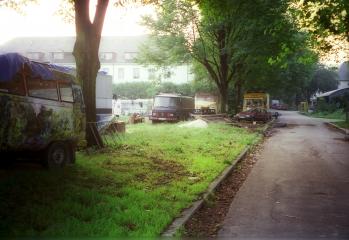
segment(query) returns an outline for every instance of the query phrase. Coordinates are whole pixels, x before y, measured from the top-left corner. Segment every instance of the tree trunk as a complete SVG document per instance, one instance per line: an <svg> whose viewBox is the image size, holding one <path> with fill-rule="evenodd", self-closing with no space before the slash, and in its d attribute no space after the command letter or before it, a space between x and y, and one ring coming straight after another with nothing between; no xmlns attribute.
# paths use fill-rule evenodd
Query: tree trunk
<svg viewBox="0 0 349 240"><path fill-rule="evenodd" d="M220 99L220 112L222 113L226 113L227 111L228 94L228 87L219 87Z"/></svg>
<svg viewBox="0 0 349 240"><path fill-rule="evenodd" d="M242 90L241 82L239 81L237 81L235 85L235 113L236 113L240 112L242 108L241 106Z"/></svg>
<svg viewBox="0 0 349 240"><path fill-rule="evenodd" d="M76 75L78 81L82 86L86 110L86 140L88 146L95 146L93 145L103 146L103 142L97 130L95 122L96 122L96 79L100 64L98 54L104 19L109 0L98 0L95 16L92 23L89 16L89 0L74 0L76 32L76 41L74 47L73 54L75 58L77 71Z"/></svg>
<svg viewBox="0 0 349 240"><path fill-rule="evenodd" d="M98 145L99 146L103 146L103 142L100 137L97 130L95 122L96 122L96 79L97 75L100 65L98 57L98 53L99 45L95 44L100 41L92 34L88 34L78 36L75 44L73 53L75 57L76 61L77 73L77 78L81 81L84 98L86 109L86 139L88 146Z"/></svg>

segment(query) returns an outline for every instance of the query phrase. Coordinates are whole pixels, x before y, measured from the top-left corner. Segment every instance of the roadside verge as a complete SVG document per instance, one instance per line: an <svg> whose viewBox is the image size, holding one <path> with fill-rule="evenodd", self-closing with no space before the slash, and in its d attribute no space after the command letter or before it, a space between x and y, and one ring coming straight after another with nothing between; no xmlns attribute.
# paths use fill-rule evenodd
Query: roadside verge
<svg viewBox="0 0 349 240"><path fill-rule="evenodd" d="M256 143L254 143L244 149L232 163L211 183L206 191L200 199L196 201L188 208L184 209L181 213L167 228L161 235L163 237L172 237L176 235L184 226L187 222L203 205L216 190L220 185L235 168L236 165L244 159L251 149ZM266 132L271 127L275 120L275 119L266 124L261 130L261 134L264 136Z"/></svg>
<svg viewBox="0 0 349 240"><path fill-rule="evenodd" d="M326 125L339 131L343 133L344 134L349 134L349 130L348 130L344 128L342 128L330 122L325 122Z"/></svg>

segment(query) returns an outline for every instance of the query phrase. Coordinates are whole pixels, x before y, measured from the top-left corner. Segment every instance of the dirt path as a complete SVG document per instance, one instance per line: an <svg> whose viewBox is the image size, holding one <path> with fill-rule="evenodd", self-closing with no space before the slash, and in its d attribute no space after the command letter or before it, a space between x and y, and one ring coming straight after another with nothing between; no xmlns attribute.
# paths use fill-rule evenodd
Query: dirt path
<svg viewBox="0 0 349 240"><path fill-rule="evenodd" d="M321 120L313 119L300 115L295 112L284 112L279 121L288 123L288 127L281 129L265 142L263 150L255 166L231 204L228 213L218 234L218 238L321 238L349 238L349 143L343 140L343 135L327 128Z"/></svg>

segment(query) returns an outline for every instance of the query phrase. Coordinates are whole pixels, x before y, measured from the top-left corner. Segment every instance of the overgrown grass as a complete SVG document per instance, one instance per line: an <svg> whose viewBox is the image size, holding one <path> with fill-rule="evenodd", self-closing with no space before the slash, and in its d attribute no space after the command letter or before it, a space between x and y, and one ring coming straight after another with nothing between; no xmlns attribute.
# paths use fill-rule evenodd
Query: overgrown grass
<svg viewBox="0 0 349 240"><path fill-rule="evenodd" d="M181 128L176 125L165 124L153 125L141 124L127 127L127 131L122 142L101 152L95 152L89 155L79 152L76 164L57 172L46 171L40 168L0 170L0 236L22 236L79 237L83 236L124 237L157 237L171 221L180 213L183 208L187 207L205 191L209 184L246 146L254 143L260 136L243 129L235 128L220 124L211 124L205 129L195 129Z"/></svg>
<svg viewBox="0 0 349 240"><path fill-rule="evenodd" d="M334 124L342 128L344 128L349 129L349 122L343 121L341 122L335 122Z"/></svg>
<svg viewBox="0 0 349 240"><path fill-rule="evenodd" d="M338 119L345 120L345 111L344 113L343 109L339 109L333 112L316 112L305 114L312 117L322 118L333 119Z"/></svg>

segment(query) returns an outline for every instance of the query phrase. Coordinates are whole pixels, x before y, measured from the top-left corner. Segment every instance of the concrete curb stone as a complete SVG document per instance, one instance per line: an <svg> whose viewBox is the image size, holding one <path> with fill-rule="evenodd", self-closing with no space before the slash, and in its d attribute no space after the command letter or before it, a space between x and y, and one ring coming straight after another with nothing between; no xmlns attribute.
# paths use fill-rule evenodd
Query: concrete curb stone
<svg viewBox="0 0 349 240"><path fill-rule="evenodd" d="M343 128L339 127L336 125L330 122L325 122L325 124L338 130L345 134L349 134L349 130L347 130Z"/></svg>

